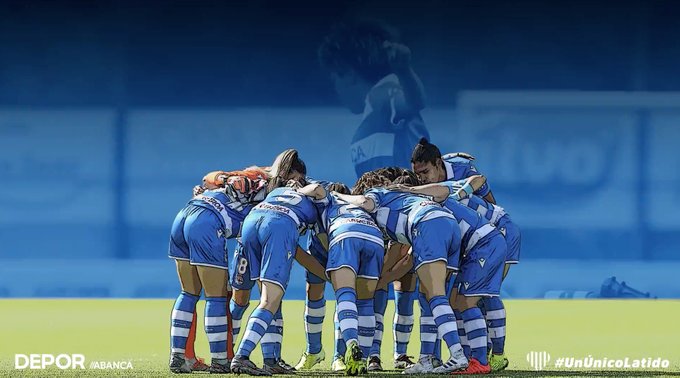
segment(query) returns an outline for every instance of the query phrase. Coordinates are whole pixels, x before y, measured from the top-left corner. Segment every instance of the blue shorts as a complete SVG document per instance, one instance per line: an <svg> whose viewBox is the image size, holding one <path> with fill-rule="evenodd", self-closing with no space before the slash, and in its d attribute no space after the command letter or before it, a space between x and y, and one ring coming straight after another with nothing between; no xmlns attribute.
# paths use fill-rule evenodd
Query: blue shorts
<svg viewBox="0 0 680 378"><path fill-rule="evenodd" d="M326 270L327 274L332 271L345 267L352 269L357 277L367 279L378 280L381 274L384 258L384 246L369 240L353 237L347 237L333 244L330 248L328 254L328 262Z"/></svg>
<svg viewBox="0 0 680 378"><path fill-rule="evenodd" d="M507 255L505 261L506 264L517 264L520 258L521 240L521 235L519 227L510 219L509 215L504 215L498 222L497 228L504 235L507 245Z"/></svg>
<svg viewBox="0 0 680 378"><path fill-rule="evenodd" d="M168 253L170 258L188 261L193 265L208 266L223 269L228 269L228 262L226 252L226 246L227 242L220 218L210 210L194 205L188 205L177 214L172 226Z"/></svg>
<svg viewBox="0 0 680 378"><path fill-rule="evenodd" d="M456 243L453 239L453 229L459 227L454 218L444 217L440 217L417 223L414 227L414 231L412 237L412 252L414 259L414 270L417 270L421 265L437 261L444 261L449 269L455 269L458 265L460 246L460 242Z"/></svg>
<svg viewBox="0 0 680 378"><path fill-rule="evenodd" d="M297 248L299 233L297 224L288 216L281 214L269 212L251 212L246 218L243 224L241 239L246 260L250 280L258 280L277 284L285 291L290 277L290 273Z"/></svg>
<svg viewBox="0 0 680 378"><path fill-rule="evenodd" d="M459 294L466 296L499 296L507 246L505 240L500 232L494 231L487 236L481 239L466 255L463 259L459 272L456 278L456 285Z"/></svg>
<svg viewBox="0 0 680 378"><path fill-rule="evenodd" d="M312 234L310 234L309 247L308 251L310 255L316 259L322 266L326 267L328 260L328 253L323 246L319 240ZM325 278L318 277L306 270L306 279L307 283L312 284L322 284L326 282Z"/></svg>
<svg viewBox="0 0 680 378"><path fill-rule="evenodd" d="M232 264L232 268L230 271L230 283L232 287L237 290L251 290L256 282L250 279L250 271L248 261L241 241L239 240L235 249Z"/></svg>

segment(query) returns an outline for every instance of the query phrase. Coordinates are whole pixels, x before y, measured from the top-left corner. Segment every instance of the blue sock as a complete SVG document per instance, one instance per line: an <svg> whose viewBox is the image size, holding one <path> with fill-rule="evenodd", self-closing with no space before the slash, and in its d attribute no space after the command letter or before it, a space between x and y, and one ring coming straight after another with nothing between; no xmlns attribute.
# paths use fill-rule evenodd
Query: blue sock
<svg viewBox="0 0 680 378"><path fill-rule="evenodd" d="M346 352L346 344L342 336L342 335L338 318L338 312L337 314L338 308L336 301L336 307L334 315L334 327L335 331L334 335L335 339L334 350L334 359L343 358Z"/></svg>
<svg viewBox="0 0 680 378"><path fill-rule="evenodd" d="M506 314L503 302L500 297L485 297L481 300L486 310L485 318L487 322L489 335L491 340L493 354L499 355L504 354L506 323Z"/></svg>
<svg viewBox="0 0 680 378"><path fill-rule="evenodd" d="M374 303L374 299L357 299L358 319L358 325L359 345L362 351L363 356L366 357L370 355L370 351L372 346L375 332L375 324Z"/></svg>
<svg viewBox="0 0 680 378"><path fill-rule="evenodd" d="M470 346L470 351L471 357L476 359L483 365L487 365L487 326L482 313L478 307L473 307L462 312L461 315L463 320L468 342Z"/></svg>
<svg viewBox="0 0 680 378"><path fill-rule="evenodd" d="M236 351L236 356L248 358L258 343L259 343L273 319L274 315L269 311L265 309L257 308L250 316L247 326L237 352Z"/></svg>
<svg viewBox="0 0 680 378"><path fill-rule="evenodd" d="M193 320L193 316L199 296L197 296L184 292L182 292L177 298L174 304L171 316L171 351L174 353L184 353L185 351L187 339Z"/></svg>
<svg viewBox="0 0 680 378"><path fill-rule="evenodd" d="M463 353L457 331L456 320L448 300L445 296L436 296L431 298L429 302L435 323L438 329L438 333L447 345L451 356L457 356L458 352L461 356Z"/></svg>
<svg viewBox="0 0 680 378"><path fill-rule="evenodd" d="M455 282L456 274L450 276L446 283L446 297L450 299L454 288L456 287ZM435 356L438 360L442 361L442 339L438 336L437 340L435 344ZM455 310L453 310L453 311L455 315Z"/></svg>
<svg viewBox="0 0 680 378"><path fill-rule="evenodd" d="M205 330L209 343L211 355L212 359L227 359L227 307L228 305L226 297L206 297L205 318Z"/></svg>
<svg viewBox="0 0 680 378"><path fill-rule="evenodd" d="M380 357L380 353L383 334L384 328L383 322L384 314L386 310L388 298L388 294L387 290L377 290L374 295L374 310L376 326L374 336L374 338L369 357L374 356Z"/></svg>
<svg viewBox="0 0 680 378"><path fill-rule="evenodd" d="M393 334L395 342L394 355L395 359L402 355L406 354L414 322L413 307L415 292L404 292L395 290L395 305L396 309L394 319L393 330Z"/></svg>
<svg viewBox="0 0 680 378"><path fill-rule="evenodd" d="M275 356L277 360L281 359L282 345L283 332L284 324L284 320L282 314L282 303L277 312L274 316L273 323L275 324L276 328L277 339L275 347Z"/></svg>
<svg viewBox="0 0 680 378"><path fill-rule="evenodd" d="M307 341L307 353L312 354L319 353L322 349L322 344L321 340L323 323L325 315L325 305L326 303L325 298L318 300L311 300L307 299L306 303L304 320L305 324L305 329Z"/></svg>
<svg viewBox="0 0 680 378"><path fill-rule="evenodd" d="M461 345L462 345L466 358L471 358L470 352L470 348L465 330L461 312L454 310L454 314L456 317L457 330L459 335Z"/></svg>
<svg viewBox="0 0 680 378"><path fill-rule="evenodd" d="M347 345L352 341L356 341L358 344L358 312L356 304L356 290L348 287L339 288L335 293L337 302L337 307L338 319L341 333L346 345Z"/></svg>
<svg viewBox="0 0 680 378"><path fill-rule="evenodd" d="M477 304L477 306L481 311L484 318L486 321L487 315L484 301L480 299ZM492 344L491 338L488 331L489 325L487 320L487 349L488 351L492 350L493 345Z"/></svg>
<svg viewBox="0 0 680 378"><path fill-rule="evenodd" d="M434 355L435 351L436 340L438 339L438 331L433 318L430 306L425 296L426 295L420 292L418 297L421 310L420 325L420 356L422 357Z"/></svg>
<svg viewBox="0 0 680 378"><path fill-rule="evenodd" d="M261 345L264 362L270 365L274 364L280 357L280 349L283 333L283 320L281 310L281 306L280 306L276 313L274 313L273 319L262 338Z"/></svg>
<svg viewBox="0 0 680 378"><path fill-rule="evenodd" d="M232 318L233 338L233 342L236 346L236 341L238 336L240 332L241 324L243 316L250 303L248 302L245 306L241 306L232 299L230 302L230 310Z"/></svg>

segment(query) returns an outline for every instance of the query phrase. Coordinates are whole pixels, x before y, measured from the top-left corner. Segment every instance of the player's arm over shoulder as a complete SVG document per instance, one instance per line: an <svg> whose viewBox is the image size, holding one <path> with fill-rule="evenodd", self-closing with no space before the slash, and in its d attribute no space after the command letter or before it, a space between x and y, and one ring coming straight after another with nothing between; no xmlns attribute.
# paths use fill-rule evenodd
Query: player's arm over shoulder
<svg viewBox="0 0 680 378"><path fill-rule="evenodd" d="M335 192L333 193L340 199L348 203L362 208L371 214L375 210L376 206L376 202L370 196L360 195L350 195L342 194Z"/></svg>
<svg viewBox="0 0 680 378"><path fill-rule="evenodd" d="M319 200L326 198L326 191L322 185L318 183L313 183L301 188L297 189L298 192L306 196Z"/></svg>

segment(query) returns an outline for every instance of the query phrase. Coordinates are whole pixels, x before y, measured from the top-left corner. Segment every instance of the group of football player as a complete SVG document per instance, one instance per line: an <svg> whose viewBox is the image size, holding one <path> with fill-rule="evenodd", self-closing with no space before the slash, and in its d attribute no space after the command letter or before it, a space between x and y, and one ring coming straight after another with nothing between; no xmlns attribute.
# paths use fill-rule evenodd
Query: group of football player
<svg viewBox="0 0 680 378"><path fill-rule="evenodd" d="M482 374L504 369L509 365L504 353L506 316L499 290L510 265L519 261L520 231L503 208L498 206L485 177L476 171L472 156L462 153L442 155L437 146L422 138L411 153L411 169L388 167L365 172L350 190L345 184L311 179L296 150L282 151L270 167L252 167L239 171L216 171L205 176L202 185L194 188L193 197L178 214L172 226L169 254L175 260L182 290L172 310L170 371L180 374L205 369L213 373L230 373L257 375L288 374L311 369L326 359L320 335L326 312L324 293L325 283L330 281L335 292L335 351L331 368L352 375L383 370L380 354L389 284L393 285L396 311L394 319L394 367L406 374ZM281 359L283 332L282 302L295 259L308 271L304 319L307 347L295 368ZM193 345L196 332L196 305L203 291L205 302L205 331L210 344L211 362L209 366L195 356ZM420 357L415 361L405 354L414 322L413 307L416 300L420 307ZM250 302L250 292L257 283L260 293L260 303L242 326L242 318ZM229 270L225 241L237 237L238 245ZM259 343L265 362L258 368L249 357ZM449 355L442 358L442 339ZM238 345L235 340L243 327L243 334Z"/></svg>

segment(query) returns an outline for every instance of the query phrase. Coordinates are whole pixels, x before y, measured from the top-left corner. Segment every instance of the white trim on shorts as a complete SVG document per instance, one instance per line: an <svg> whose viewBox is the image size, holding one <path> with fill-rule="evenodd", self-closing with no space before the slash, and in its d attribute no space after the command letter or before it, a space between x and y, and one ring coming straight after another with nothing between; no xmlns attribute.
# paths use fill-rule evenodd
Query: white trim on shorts
<svg viewBox="0 0 680 378"><path fill-rule="evenodd" d="M281 283L280 283L276 281L268 279L263 278L259 278L256 280L259 280L261 282L269 282L275 284L280 287L281 287L285 295L286 289Z"/></svg>
<svg viewBox="0 0 680 378"><path fill-rule="evenodd" d="M457 293L466 297L482 296L483 297L498 297L501 295L499 294L490 294L486 293L476 294L478 293L470 294L466 294L460 293L460 291Z"/></svg>
<svg viewBox="0 0 680 378"><path fill-rule="evenodd" d="M436 258L438 259L429 260L421 262L420 264L414 267L414 271L415 269L417 271L421 266L426 264L435 262L439 261L443 261L447 264L448 260L447 258ZM448 266L447 267L448 269Z"/></svg>
<svg viewBox="0 0 680 378"><path fill-rule="evenodd" d="M217 268L228 271L228 266L226 267L215 265L204 263L196 263L190 262L190 265L197 266L205 266L210 267Z"/></svg>
<svg viewBox="0 0 680 378"><path fill-rule="evenodd" d="M361 275L357 275L357 278L361 278L369 280L379 280L380 277L369 276Z"/></svg>
<svg viewBox="0 0 680 378"><path fill-rule="evenodd" d="M347 268L351 269L354 273L356 277L358 277L357 273L352 266L351 266L344 264L343 265L333 268L325 270L326 276L329 280L330 278L329 273L333 271L339 270L346 267Z"/></svg>
<svg viewBox="0 0 680 378"><path fill-rule="evenodd" d="M520 263L519 262L519 260L509 260L505 261L505 264L511 265L516 264Z"/></svg>
<svg viewBox="0 0 680 378"><path fill-rule="evenodd" d="M176 257L168 255L168 258L176 260L187 261L191 261L189 260L191 259L187 258Z"/></svg>

